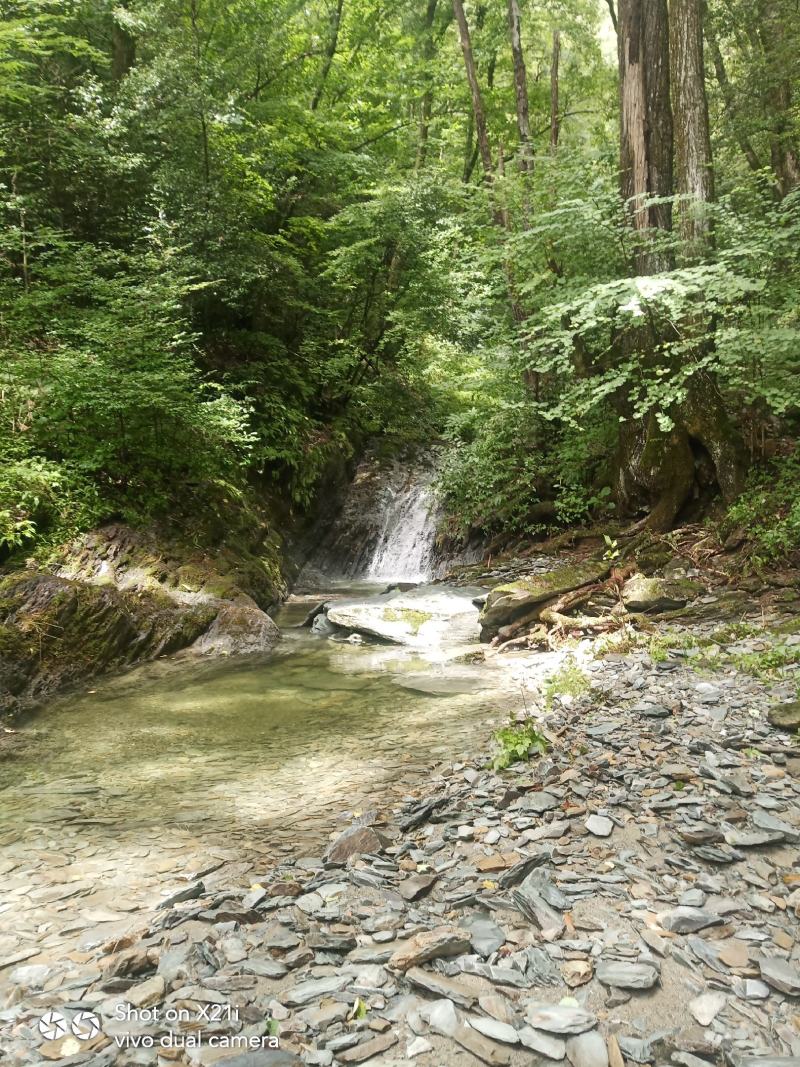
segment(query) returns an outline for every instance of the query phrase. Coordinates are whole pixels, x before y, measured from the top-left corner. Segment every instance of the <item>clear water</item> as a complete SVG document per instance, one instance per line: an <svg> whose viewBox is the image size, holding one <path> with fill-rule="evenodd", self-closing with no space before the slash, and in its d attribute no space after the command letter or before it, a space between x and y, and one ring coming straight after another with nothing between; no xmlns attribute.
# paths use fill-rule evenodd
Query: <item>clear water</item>
<svg viewBox="0 0 800 1067"><path fill-rule="evenodd" d="M318 638L298 626L316 597L291 601L277 618L285 634L274 654L230 660L155 663L55 701L23 727L33 738L20 757L0 765L0 809L3 828L31 834L48 827L79 827L95 841L123 835L140 839L151 832L164 841L172 830L229 841L257 832L294 842L326 832L333 816L401 796L437 759L452 759L488 737L491 722L507 714L508 702L500 698L491 675L477 668L448 666L434 650L424 658L412 650L386 645L355 645ZM456 691L433 695L403 686L448 675Z"/></svg>

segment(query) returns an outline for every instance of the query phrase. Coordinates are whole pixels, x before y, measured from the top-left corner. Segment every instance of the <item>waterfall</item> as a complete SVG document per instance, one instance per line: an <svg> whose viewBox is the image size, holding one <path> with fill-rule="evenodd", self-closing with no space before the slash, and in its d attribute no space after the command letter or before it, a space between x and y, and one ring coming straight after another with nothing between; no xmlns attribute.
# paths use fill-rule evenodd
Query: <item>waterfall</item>
<svg viewBox="0 0 800 1067"><path fill-rule="evenodd" d="M382 580L426 581L432 577L437 505L431 484L431 476L412 471L413 476L395 492L386 509L382 529L366 572L366 577Z"/></svg>
<svg viewBox="0 0 800 1067"><path fill-rule="evenodd" d="M433 458L428 456L409 464L396 460L388 462L368 453L359 465L334 521L319 525L313 535L315 544L303 572L303 582L310 586L323 588L329 579L361 579L421 582L435 576L435 539L438 516L438 507L434 487L436 472Z"/></svg>

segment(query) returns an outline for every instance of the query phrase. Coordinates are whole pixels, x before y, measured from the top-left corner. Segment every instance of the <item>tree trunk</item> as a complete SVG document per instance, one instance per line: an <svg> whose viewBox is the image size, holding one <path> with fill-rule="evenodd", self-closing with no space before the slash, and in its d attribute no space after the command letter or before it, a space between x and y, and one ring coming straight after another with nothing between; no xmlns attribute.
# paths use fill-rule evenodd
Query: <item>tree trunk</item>
<svg viewBox="0 0 800 1067"><path fill-rule="evenodd" d="M784 15L773 0L759 0L757 6L764 54L768 63L767 78L767 100L771 115L771 163L777 178L781 195L786 196L800 185L800 153L793 137L792 126L793 92L792 79L787 67L786 47L783 41L786 30L784 23Z"/></svg>
<svg viewBox="0 0 800 1067"><path fill-rule="evenodd" d="M728 77L719 43L713 28L706 17L704 21L704 33L714 67L722 98L724 110L737 141L744 154L750 168L755 172L761 171L763 166L750 140L739 128L735 97L733 88Z"/></svg>
<svg viewBox="0 0 800 1067"><path fill-rule="evenodd" d="M550 138L549 145L551 154L555 154L558 145L560 130L559 97L559 71L560 49L560 32L557 28L553 31L552 44L552 52L550 74Z"/></svg>
<svg viewBox="0 0 800 1067"><path fill-rule="evenodd" d="M620 0L618 11L618 48L620 79L620 140L622 192L634 227L644 237L648 231L671 230L671 205L667 203L649 204L649 198L668 197L672 195L672 120L669 97L669 38L666 0ZM670 268L670 259L651 242L643 239L636 255L636 272L646 275Z"/></svg>
<svg viewBox="0 0 800 1067"><path fill-rule="evenodd" d="M622 186L632 223L644 239L635 259L639 274L654 273L670 268L670 256L651 246L659 231L669 230L671 221L667 205L645 205L647 196L671 197L672 191L673 116L670 101L669 29L671 28L678 187L689 198L692 210L680 213L681 234L689 241L688 254L697 259L708 248L710 237L707 208L713 194L712 163L703 77L700 0L671 0L671 27L667 24L665 0L619 0L619 32ZM729 501L741 490L743 453L713 376L699 373L690 379L685 400L667 412L673 424L669 431L660 427L655 410L641 419L632 419L628 397L617 395L615 405L622 422L617 463L617 498L624 509L648 508L647 526L661 530L669 528L695 489L695 451L705 451L713 462L723 496ZM661 339L650 323L626 328L618 343L623 360L635 356L645 368L674 375L679 367L662 363ZM690 321L680 326L690 332L699 325Z"/></svg>
<svg viewBox="0 0 800 1067"><path fill-rule="evenodd" d="M520 169L524 172L532 172L534 165L534 154L531 140L527 83L527 74L521 38L521 18L518 0L508 0L508 19L513 61L517 122L520 144Z"/></svg>
<svg viewBox="0 0 800 1067"><path fill-rule="evenodd" d="M423 52L423 75L425 82L425 88L420 101L420 113L417 154L415 169L420 170L425 164L427 155L429 131L432 108L433 93L431 71L431 65L435 52L435 45L433 33L433 27L438 0L428 0L427 8L423 28L424 35Z"/></svg>
<svg viewBox="0 0 800 1067"><path fill-rule="evenodd" d="M319 106L338 46L338 41L344 0L337 0L335 9L331 13L331 29L328 44L326 48L320 79L310 105L310 111L315 111Z"/></svg>
<svg viewBox="0 0 800 1067"><path fill-rule="evenodd" d="M134 66L136 57L136 41L120 22L117 16L112 13L111 45L112 49L111 64L111 74L114 82L120 82L130 69ZM124 11L128 6L128 0L123 0L119 7Z"/></svg>
<svg viewBox="0 0 800 1067"><path fill-rule="evenodd" d="M493 165L484 107L474 60L469 29L462 0L453 0L453 8L458 27L459 35L471 96L476 138L484 174L489 181L493 177Z"/></svg>
<svg viewBox="0 0 800 1067"><path fill-rule="evenodd" d="M701 0L670 0L670 32L671 82L674 125L676 188L681 198L678 204L678 226L684 247L683 256L690 261L701 257L712 239L712 221L708 206L714 201L714 182L707 100L705 91Z"/></svg>

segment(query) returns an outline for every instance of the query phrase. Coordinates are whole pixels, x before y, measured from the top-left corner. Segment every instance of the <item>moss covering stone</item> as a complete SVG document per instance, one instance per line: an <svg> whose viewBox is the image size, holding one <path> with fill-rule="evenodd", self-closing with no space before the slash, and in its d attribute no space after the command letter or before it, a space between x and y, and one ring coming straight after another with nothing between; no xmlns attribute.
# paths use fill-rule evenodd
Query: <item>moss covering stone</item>
<svg viewBox="0 0 800 1067"><path fill-rule="evenodd" d="M546 573L527 577L496 587L490 591L480 618L483 640L487 640L494 636L500 628L513 622L530 612L533 607L572 590L604 578L610 573L610 563L602 560L589 560L557 567Z"/></svg>
<svg viewBox="0 0 800 1067"><path fill-rule="evenodd" d="M633 612L651 612L675 610L684 606L706 591L702 583L684 578L665 578L647 577L638 573L626 581L621 592L623 602L627 610Z"/></svg>

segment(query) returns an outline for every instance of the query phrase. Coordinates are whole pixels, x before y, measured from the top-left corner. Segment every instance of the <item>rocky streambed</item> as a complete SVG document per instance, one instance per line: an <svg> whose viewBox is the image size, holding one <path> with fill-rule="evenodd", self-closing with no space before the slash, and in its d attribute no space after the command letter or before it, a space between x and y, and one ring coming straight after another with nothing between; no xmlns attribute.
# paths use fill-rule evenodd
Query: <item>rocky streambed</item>
<svg viewBox="0 0 800 1067"><path fill-rule="evenodd" d="M109 860L94 841L81 858L67 854L61 827L4 836L4 929L0 973L4 996L1 1048L11 1064L45 1060L83 1063L228 1062L228 1067L303 1063L570 1063L575 1067L653 1064L788 1067L800 1063L800 756L789 731L773 726L776 707L788 716L797 682L795 626L785 597L769 604L707 593L696 599L690 619L661 621L644 634L621 630L550 650L499 656L507 695L483 701L478 733L451 733L446 752L424 761L425 731L438 740L448 735L447 697L429 696L433 713L414 726L423 735L411 766L388 759L381 789L327 792L315 826L273 820L209 840L198 824L193 840L214 851L189 864L181 848L164 852L154 826L135 843L160 862L159 891L126 896L124 871L113 899L92 900ZM491 753L481 750L492 709L530 714L549 743L547 754L499 773L487 768ZM341 651L387 660L396 648L324 643ZM50 1009L66 1019L66 1034L47 1038L38 1021ZM80 1012L96 1014L97 1031L88 1038L71 1033Z"/></svg>

